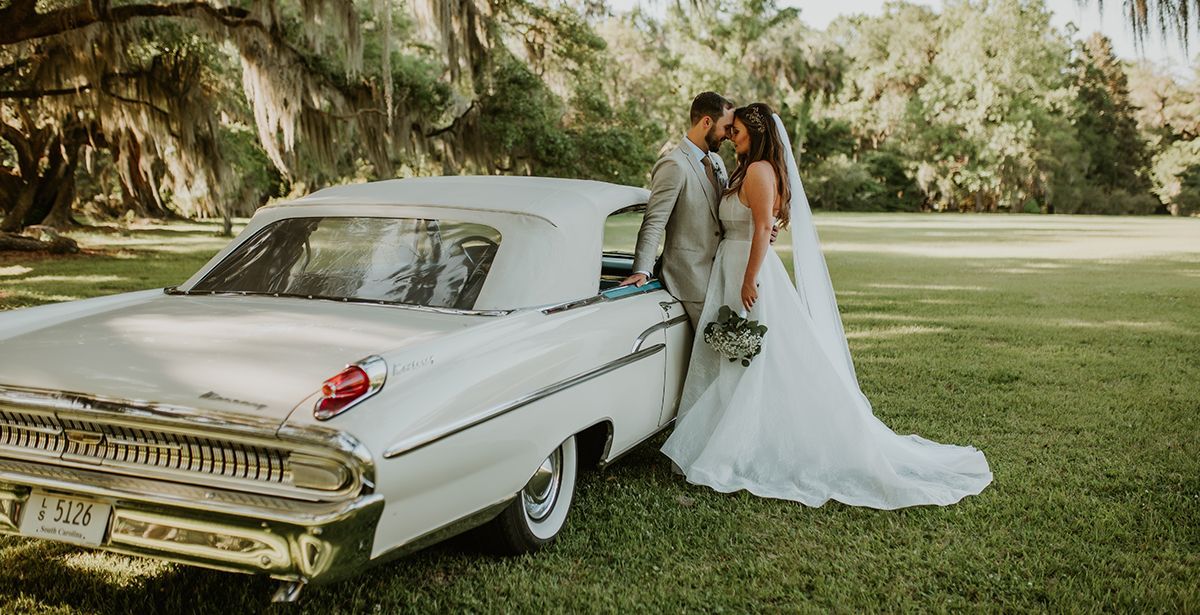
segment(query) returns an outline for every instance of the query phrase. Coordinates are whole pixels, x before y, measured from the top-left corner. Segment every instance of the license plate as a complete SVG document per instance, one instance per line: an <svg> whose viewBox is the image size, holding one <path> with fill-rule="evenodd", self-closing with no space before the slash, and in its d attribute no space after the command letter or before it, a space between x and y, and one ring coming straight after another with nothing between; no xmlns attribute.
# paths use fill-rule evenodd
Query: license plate
<svg viewBox="0 0 1200 615"><path fill-rule="evenodd" d="M20 525L20 533L25 536L56 540L94 546L100 545L103 541L110 517L111 506L84 498L58 496L34 490L25 505Z"/></svg>

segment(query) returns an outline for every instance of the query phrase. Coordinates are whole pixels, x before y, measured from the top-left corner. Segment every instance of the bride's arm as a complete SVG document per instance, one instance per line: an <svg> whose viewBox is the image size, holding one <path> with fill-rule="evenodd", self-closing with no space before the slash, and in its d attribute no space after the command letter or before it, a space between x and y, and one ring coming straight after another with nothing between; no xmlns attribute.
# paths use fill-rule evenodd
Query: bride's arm
<svg viewBox="0 0 1200 615"><path fill-rule="evenodd" d="M773 209L776 198L776 181L774 171L767 161L758 161L749 166L743 185L742 190L753 216L753 231L750 255L742 285L741 296L743 306L749 311L757 300L757 277L770 245L773 222Z"/></svg>

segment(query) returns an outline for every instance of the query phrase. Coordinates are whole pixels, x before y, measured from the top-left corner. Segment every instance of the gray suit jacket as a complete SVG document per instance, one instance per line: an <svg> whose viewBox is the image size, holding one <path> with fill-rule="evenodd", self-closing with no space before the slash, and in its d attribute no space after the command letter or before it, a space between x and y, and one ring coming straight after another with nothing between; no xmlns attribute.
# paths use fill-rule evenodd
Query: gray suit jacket
<svg viewBox="0 0 1200 615"><path fill-rule="evenodd" d="M653 169L650 185L651 193L644 218L638 234L633 271L652 271L656 253L665 233L661 275L668 289L679 299L686 302L700 302L704 300L715 254L721 235L717 209L720 197L707 178L702 164L690 155L688 149L682 143L658 160ZM719 156L712 156L720 180L727 176Z"/></svg>

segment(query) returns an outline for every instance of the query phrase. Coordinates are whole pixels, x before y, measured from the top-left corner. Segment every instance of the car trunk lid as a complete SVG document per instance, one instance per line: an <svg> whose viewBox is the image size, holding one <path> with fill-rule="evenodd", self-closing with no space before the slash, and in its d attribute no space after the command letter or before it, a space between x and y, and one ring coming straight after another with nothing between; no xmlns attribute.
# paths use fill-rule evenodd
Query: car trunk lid
<svg viewBox="0 0 1200 615"><path fill-rule="evenodd" d="M490 319L480 316L434 313L400 307L272 297L190 296L159 295L115 310L81 315L7 338L0 345L0 384L157 404L245 414L282 423L296 405L319 389L323 381L347 365L370 355L430 340Z"/></svg>

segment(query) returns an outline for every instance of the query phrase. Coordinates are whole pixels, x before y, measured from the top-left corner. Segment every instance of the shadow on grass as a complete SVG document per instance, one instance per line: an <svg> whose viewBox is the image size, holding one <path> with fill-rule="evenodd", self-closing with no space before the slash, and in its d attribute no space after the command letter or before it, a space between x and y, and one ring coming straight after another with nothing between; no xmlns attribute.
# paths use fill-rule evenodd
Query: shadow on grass
<svg viewBox="0 0 1200 615"><path fill-rule="evenodd" d="M488 570L501 570L529 563L534 556L506 557L495 554L485 543L479 530L463 533L421 550L369 568L346 580L304 589L297 605L273 605L270 600L279 582L264 576L243 575L116 554L58 543L18 538L0 538L0 611L11 612L31 610L76 613L233 613L270 611L279 612L377 612L383 603L390 609L419 597L428 599L452 590L456 580ZM612 480L643 480L650 475L671 476L664 458L657 454L665 435L627 455L613 471L589 471L582 476L577 497L603 489ZM575 525L579 525L581 515L573 514ZM81 565L79 559L92 561Z"/></svg>
<svg viewBox="0 0 1200 615"><path fill-rule="evenodd" d="M237 574L184 565L169 564L42 541L10 539L10 545L0 548L0 612L39 610L86 613L230 613L259 612L272 608L271 598L279 582L263 576ZM436 590L453 577L440 569L457 568L494 556L484 551L467 533L395 561L371 568L344 581L305 589L297 606L307 612L362 611L362 605L385 593L395 599L413 591ZM77 566L70 561L78 557L101 559L101 566ZM285 605L274 605L274 610L285 612L292 610Z"/></svg>
<svg viewBox="0 0 1200 615"><path fill-rule="evenodd" d="M123 556L92 551L61 544L31 540L9 539L0 554L0 603L20 601L26 609L30 606L74 612L132 613L137 612L214 612L215 603L239 604L239 613L251 604L264 608L269 602L271 583L266 579L174 565L152 564ZM78 556L102 558L102 566L77 566L70 561ZM148 574L142 568L159 566L161 570Z"/></svg>
<svg viewBox="0 0 1200 615"><path fill-rule="evenodd" d="M229 239L233 237L221 235L220 225L215 225L211 227L195 225L186 225L184 226L171 226L148 228L139 228L122 234L117 228L110 233L105 234L133 238L159 238L170 240L191 237L206 238ZM235 227L234 234L239 230Z"/></svg>

